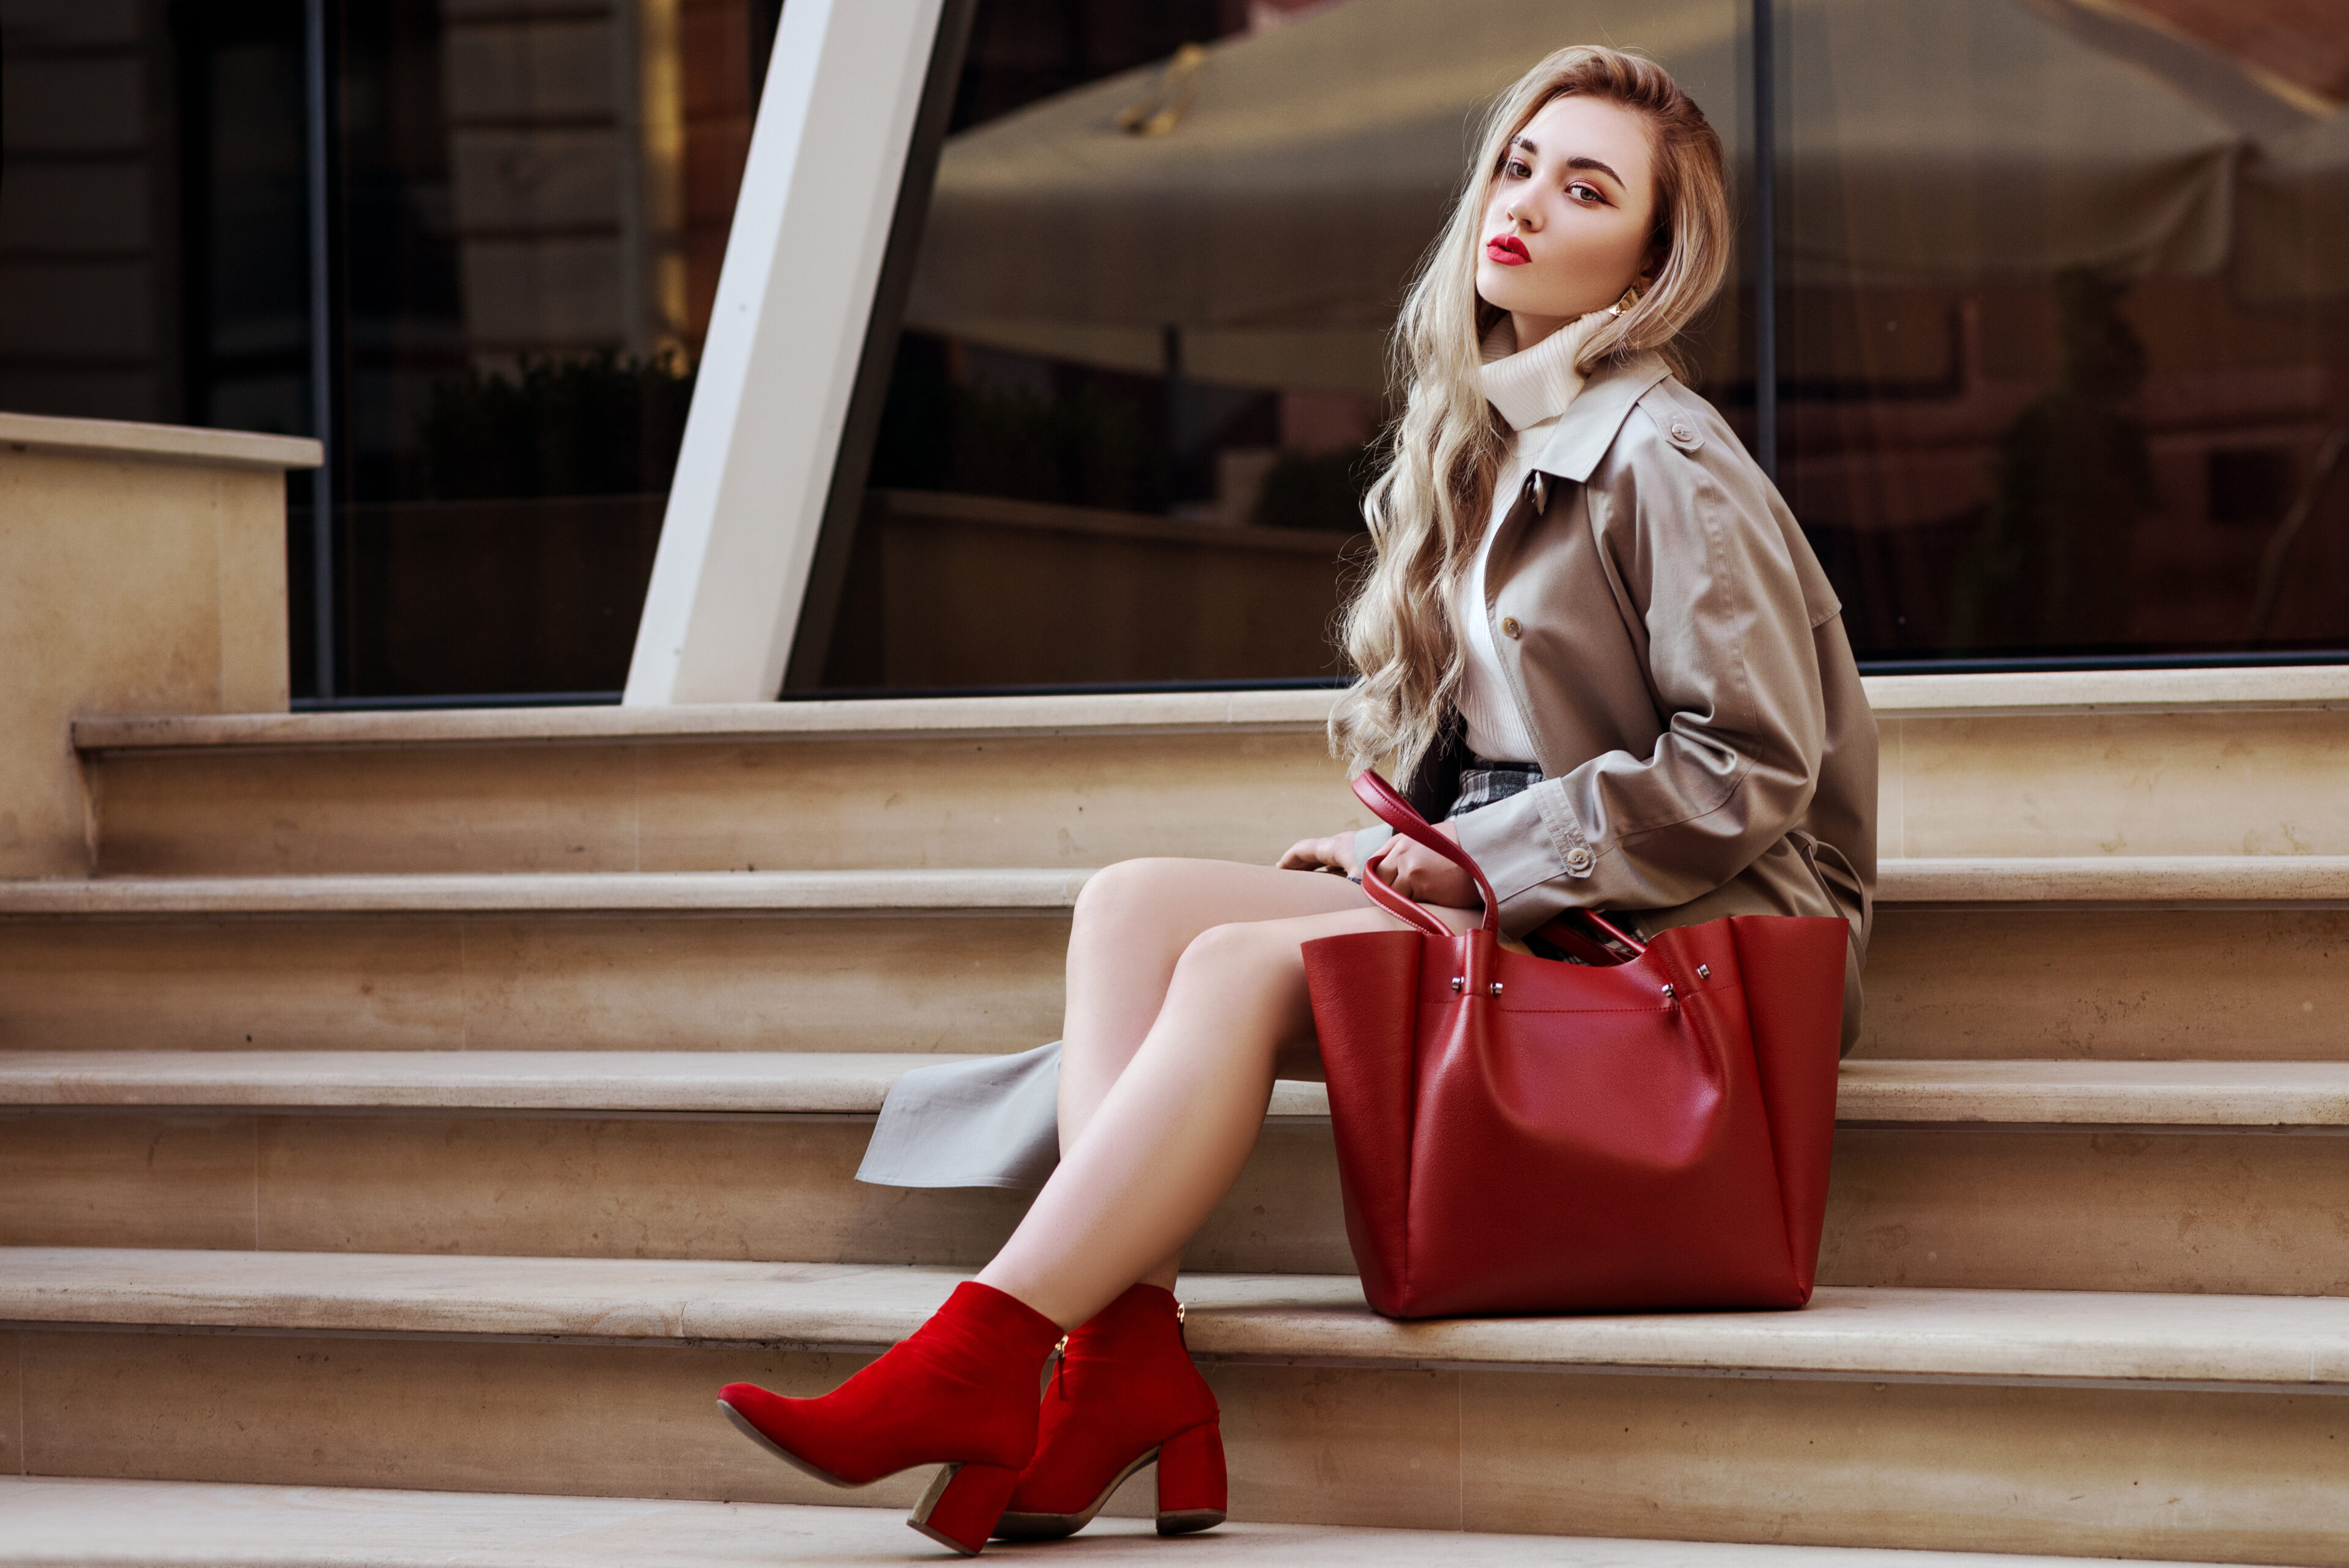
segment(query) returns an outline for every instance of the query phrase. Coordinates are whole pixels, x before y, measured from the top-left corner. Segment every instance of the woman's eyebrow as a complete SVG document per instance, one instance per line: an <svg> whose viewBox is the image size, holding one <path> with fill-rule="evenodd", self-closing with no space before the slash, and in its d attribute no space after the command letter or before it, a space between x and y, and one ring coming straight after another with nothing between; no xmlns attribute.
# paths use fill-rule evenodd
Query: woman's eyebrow
<svg viewBox="0 0 2349 1568"><path fill-rule="evenodd" d="M1601 161L1585 156L1577 156L1565 160L1567 168L1602 172L1620 185L1629 188L1621 175L1609 165ZM1511 138L1510 145L1538 156L1538 146L1526 137L1518 135Z"/></svg>

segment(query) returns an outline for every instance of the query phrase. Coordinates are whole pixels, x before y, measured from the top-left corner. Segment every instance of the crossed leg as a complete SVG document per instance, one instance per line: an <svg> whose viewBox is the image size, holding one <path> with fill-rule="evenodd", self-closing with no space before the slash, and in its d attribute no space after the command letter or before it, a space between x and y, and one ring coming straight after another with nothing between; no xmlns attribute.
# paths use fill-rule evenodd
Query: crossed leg
<svg viewBox="0 0 2349 1568"><path fill-rule="evenodd" d="M1236 1179L1257 1137L1275 1078L1320 1075L1300 945L1319 937L1396 927L1356 886L1333 877L1222 862L1161 859L1125 862L1096 875L1080 898L1071 933L1060 1107L1062 1161L1014 1234L978 1277L1069 1327L1085 1321L1139 1279L1171 1287L1182 1247ZM1452 912L1455 925L1474 920L1473 912Z"/></svg>

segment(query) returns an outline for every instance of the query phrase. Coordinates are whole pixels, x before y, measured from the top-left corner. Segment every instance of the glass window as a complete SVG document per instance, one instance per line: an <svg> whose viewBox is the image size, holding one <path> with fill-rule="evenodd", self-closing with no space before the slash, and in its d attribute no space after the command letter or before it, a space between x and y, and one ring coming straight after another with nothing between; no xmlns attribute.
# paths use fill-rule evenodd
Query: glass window
<svg viewBox="0 0 2349 1568"><path fill-rule="evenodd" d="M1335 679L1341 673L1331 633L1350 560L1359 558L1365 448L1387 416L1382 345L1411 270L1435 234L1463 172L1474 119L1485 101L1565 38L1557 5L1349 0L1135 5L1118 0L980 0L925 222L861 510L833 523L855 535L836 602L811 605L787 690L923 689ZM1742 158L1746 6L1733 0L1578 6L1583 31L1646 47L1675 70ZM1705 327L1705 389L1752 428L1751 356L1733 304Z"/></svg>
<svg viewBox="0 0 2349 1568"><path fill-rule="evenodd" d="M299 0L0 0L6 76L0 180L0 406L29 411L175 421L326 436L331 462L337 698L617 691L624 680L747 146L753 105L780 0L331 0L326 6L331 430L314 431L305 5ZM310 625L312 486L299 475L289 491L293 625ZM292 643L297 695L318 690L310 639L297 631Z"/></svg>
<svg viewBox="0 0 2349 1568"><path fill-rule="evenodd" d="M174 51L129 1L0 0L0 406L13 410L152 421L180 414L181 246L171 215L178 181L175 140L156 134L159 106L171 105L177 86ZM219 69L232 75L243 67L256 118L282 115L284 105L261 84L268 64L231 46ZM299 167L298 80L293 146Z"/></svg>
<svg viewBox="0 0 2349 1568"><path fill-rule="evenodd" d="M1723 302L1698 329L1699 384L1775 472L1842 594L1855 645L1872 667L2340 657L2349 625L2349 36L2305 0L1775 0L1770 48L1755 54L1750 0L973 0L944 141L913 160L919 201L894 240L876 369L859 395L785 690L801 693L1338 679L1332 621L1355 562L1366 447L1387 419L1381 339L1458 178L1476 109L1534 58L1572 36L1641 48L1671 67L1721 129L1744 191L1758 61L1774 82L1775 207L1744 213L1749 247ZM326 203L311 211L305 0L0 0L0 408L325 434L331 455L329 526L314 530L307 478L289 490L293 623L309 628L313 534L330 542L335 701L614 693L624 679L781 0L326 0ZM306 629L295 632L295 692L322 691ZM331 428L313 432L313 364L324 359ZM310 297L314 234L328 256L322 312ZM1751 293L1762 246L1773 264L1773 298Z"/></svg>
<svg viewBox="0 0 2349 1568"><path fill-rule="evenodd" d="M520 7L502 0L382 0L343 5L339 44L343 431L345 640L353 691L363 694L612 691L624 682L747 142L754 86L747 61L761 16L740 0L605 0Z"/></svg>
<svg viewBox="0 0 2349 1568"><path fill-rule="evenodd" d="M2127 7L2056 0L1951 0L1926 7L1864 0L1794 0L1783 9L1781 483L1842 591L1854 643L1872 660L2287 652L2349 645L2349 487L2338 474L2349 405L2349 56L2348 34L2292 0L2145 0Z"/></svg>

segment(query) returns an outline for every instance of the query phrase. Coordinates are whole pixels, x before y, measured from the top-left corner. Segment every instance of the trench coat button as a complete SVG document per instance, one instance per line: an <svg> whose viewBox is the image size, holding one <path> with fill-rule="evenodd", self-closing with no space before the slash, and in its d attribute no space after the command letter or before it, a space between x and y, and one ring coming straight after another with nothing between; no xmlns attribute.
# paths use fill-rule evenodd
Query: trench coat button
<svg viewBox="0 0 2349 1568"><path fill-rule="evenodd" d="M1593 866L1594 857L1587 847L1578 846L1566 856L1565 864L1569 870L1578 874L1587 873Z"/></svg>
<svg viewBox="0 0 2349 1568"><path fill-rule="evenodd" d="M1695 433L1692 426L1683 420L1675 420L1670 427L1670 434L1674 441L1684 443L1693 441Z"/></svg>
<svg viewBox="0 0 2349 1568"><path fill-rule="evenodd" d="M1500 628L1504 635L1512 639L1521 639L1522 628L1519 622L1513 618L1504 617L1500 623Z"/></svg>

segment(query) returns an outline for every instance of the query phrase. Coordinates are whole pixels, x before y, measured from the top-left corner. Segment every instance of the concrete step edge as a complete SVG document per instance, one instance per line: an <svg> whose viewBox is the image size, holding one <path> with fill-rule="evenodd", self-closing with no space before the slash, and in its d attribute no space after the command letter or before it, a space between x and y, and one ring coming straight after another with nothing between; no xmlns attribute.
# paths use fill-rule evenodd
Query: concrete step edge
<svg viewBox="0 0 2349 1568"><path fill-rule="evenodd" d="M754 912L789 913L1047 912L1071 909L1092 870L1026 867L815 871L310 875L217 877L116 877L0 880L0 916L159 916L248 914ZM1877 899L1884 905L2017 909L2125 905L2151 908L2349 907L2349 856L1892 858L1880 862Z"/></svg>
<svg viewBox="0 0 2349 1568"><path fill-rule="evenodd" d="M160 1480L0 1476L0 1568L771 1568L771 1563L858 1563L915 1556L898 1509ZM1287 1568L1419 1568L1425 1563L1555 1568L2076 1568L2080 1558L1920 1551L1446 1532L1232 1521L1181 1545L1185 1563L1267 1563ZM1053 1561L1098 1559L1158 1550L1152 1520L1101 1518L1076 1539L1050 1547Z"/></svg>
<svg viewBox="0 0 2349 1568"><path fill-rule="evenodd" d="M262 914L571 913L1058 913L1071 908L1091 869L976 867L829 871L316 875L235 877L126 877L0 880L0 916L150 916Z"/></svg>
<svg viewBox="0 0 2349 1568"><path fill-rule="evenodd" d="M0 1051L0 1107L443 1110L874 1115L893 1081L905 1071L978 1058L968 1054L823 1053L439 1051ZM2011 1060L1849 1060L1842 1067L1837 1116L1846 1126L2047 1125L2319 1129L2349 1127L2349 1062L2107 1062ZM1272 1116L1327 1116L1327 1091L1320 1084L1284 1081L1276 1086Z"/></svg>
<svg viewBox="0 0 2349 1568"><path fill-rule="evenodd" d="M85 753L145 750L700 741L704 742L1311 732L1322 728L1338 692L1319 689L865 700L657 707L610 707L201 715L88 715L74 722L73 742ZM1863 682L1878 720L2349 709L2349 665L2316 667L1883 676Z"/></svg>
<svg viewBox="0 0 2349 1568"><path fill-rule="evenodd" d="M1854 1288L1822 1288L1806 1311L1391 1322L1369 1312L1353 1276L1200 1274L1183 1278L1189 1345L1202 1358L1349 1366L1666 1371L1675 1375L2320 1391L2349 1389L2349 1298ZM54 1248L0 1248L0 1322L25 1327L195 1329L365 1336L423 1334L649 1342L723 1342L828 1349L885 1345L912 1332L967 1274L955 1269L716 1262Z"/></svg>
<svg viewBox="0 0 2349 1568"><path fill-rule="evenodd" d="M646 707L584 706L357 712L81 716L73 721L73 744L84 753L201 749L256 750L692 742L710 743L909 740L1045 739L1081 736L1214 735L1319 732L1325 730L1335 693L1328 689L910 698Z"/></svg>

